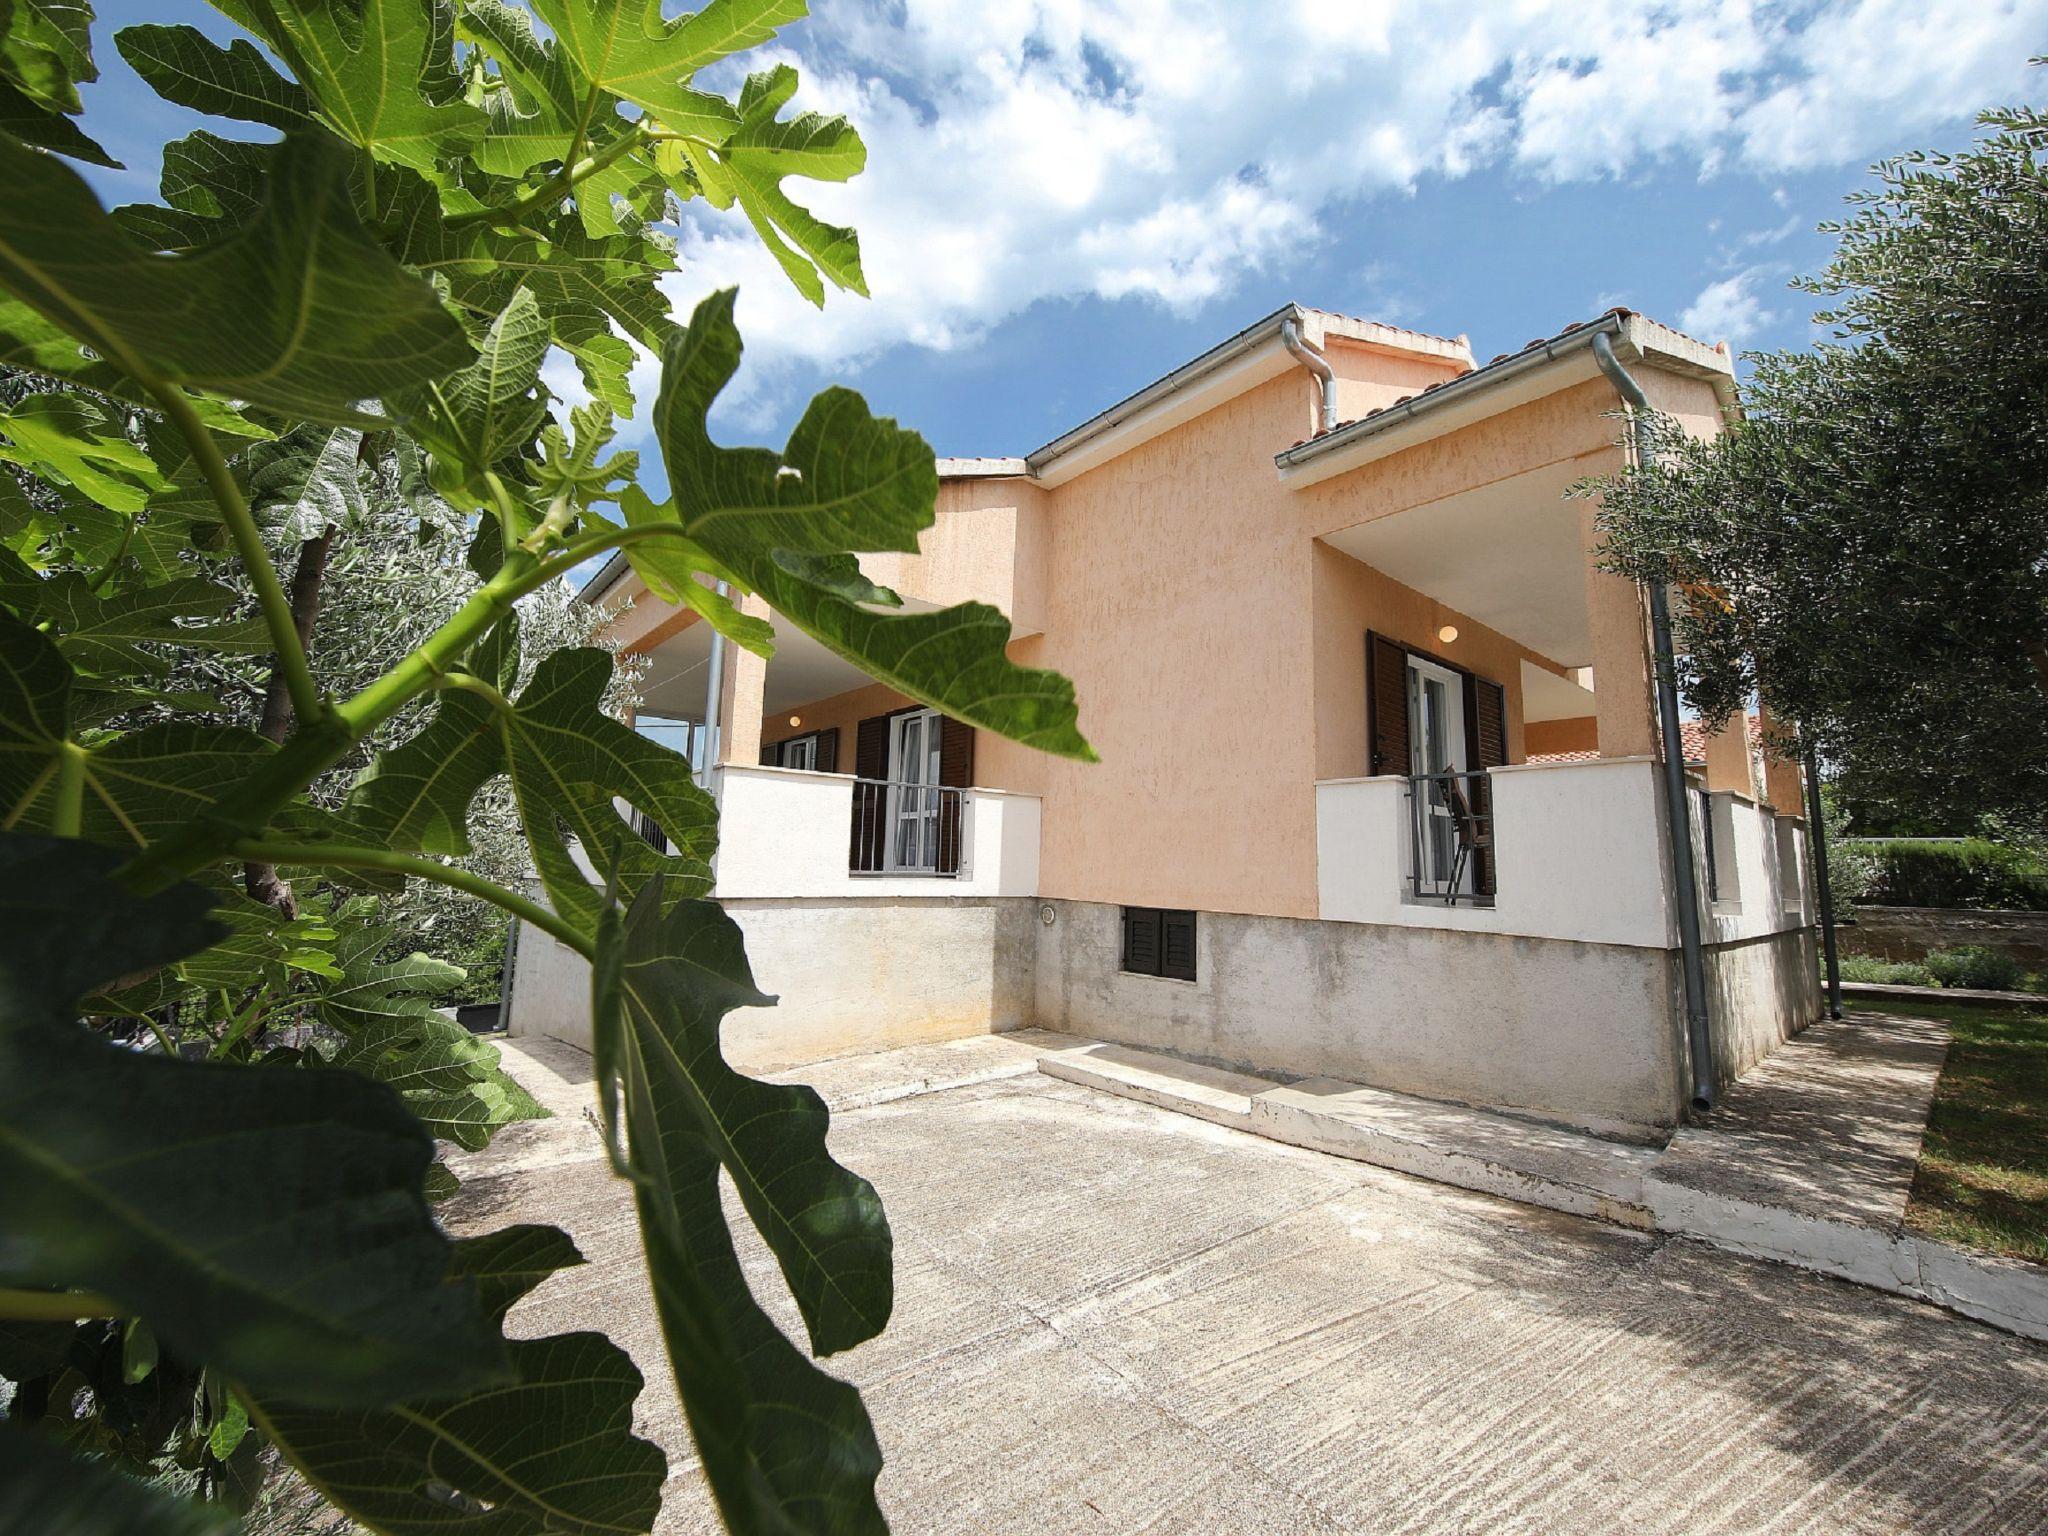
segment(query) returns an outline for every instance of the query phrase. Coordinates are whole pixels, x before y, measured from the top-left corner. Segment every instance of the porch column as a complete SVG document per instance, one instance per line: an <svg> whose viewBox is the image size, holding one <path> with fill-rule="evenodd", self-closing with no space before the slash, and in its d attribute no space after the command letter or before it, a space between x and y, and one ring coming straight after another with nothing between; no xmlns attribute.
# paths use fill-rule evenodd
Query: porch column
<svg viewBox="0 0 2048 1536"><path fill-rule="evenodd" d="M1738 713L1723 729L1707 735L1705 753L1706 762L1705 775L1708 789L1713 792L1730 791L1755 800L1758 794L1751 769L1746 718Z"/></svg>
<svg viewBox="0 0 2048 1536"><path fill-rule="evenodd" d="M1802 817L1806 815L1800 766L1796 758L1778 756L1770 749L1773 739L1782 733L1782 726L1765 706L1760 706L1759 715L1763 741L1763 797L1772 809L1785 816Z"/></svg>
<svg viewBox="0 0 2048 1536"><path fill-rule="evenodd" d="M756 653L728 641L725 650L723 693L720 710L722 725L719 744L720 764L753 765L759 763L762 740L767 661ZM737 599L740 612L763 619L769 618L769 609L763 600L752 594Z"/></svg>
<svg viewBox="0 0 2048 1536"><path fill-rule="evenodd" d="M1585 501L1580 508L1582 548L1584 552L1585 590L1591 645L1599 756L1605 757L1658 756L1651 654L1642 595L1634 581L1598 567L1600 540L1594 504Z"/></svg>

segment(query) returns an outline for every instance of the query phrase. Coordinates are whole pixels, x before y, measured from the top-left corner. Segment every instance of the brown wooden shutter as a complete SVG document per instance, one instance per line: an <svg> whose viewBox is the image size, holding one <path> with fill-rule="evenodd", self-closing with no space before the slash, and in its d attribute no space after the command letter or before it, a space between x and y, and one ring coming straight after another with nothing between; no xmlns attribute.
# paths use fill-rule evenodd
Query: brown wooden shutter
<svg viewBox="0 0 2048 1536"><path fill-rule="evenodd" d="M818 733L818 743L816 757L816 770L823 773L833 773L837 771L837 755L840 732L836 726Z"/></svg>
<svg viewBox="0 0 2048 1536"><path fill-rule="evenodd" d="M940 750L939 781L940 785L963 789L973 783L975 729L943 715L940 726ZM961 794L941 794L939 808L937 871L942 874L959 874L963 841L962 832L965 796Z"/></svg>
<svg viewBox="0 0 2048 1536"><path fill-rule="evenodd" d="M1504 686L1490 679L1472 675L1467 693L1468 760L1474 769L1489 769L1507 764L1507 740ZM1476 893L1488 896L1496 894L1494 860L1492 848L1493 826L1490 776L1469 778L1470 804L1480 829L1487 835L1488 846L1475 850L1472 860Z"/></svg>
<svg viewBox="0 0 2048 1536"><path fill-rule="evenodd" d="M1367 633L1367 674L1368 774L1408 775L1411 763L1407 669L1408 650L1382 635Z"/></svg>
<svg viewBox="0 0 2048 1536"><path fill-rule="evenodd" d="M780 766L781 762L780 749L780 743L770 742L764 742L761 748L759 761L762 766Z"/></svg>
<svg viewBox="0 0 2048 1536"><path fill-rule="evenodd" d="M883 784L888 772L890 723L887 715L863 719L856 727L855 758L850 837L850 870L859 873L880 872L885 866L887 798Z"/></svg>
<svg viewBox="0 0 2048 1536"><path fill-rule="evenodd" d="M1196 917L1193 911L1165 911L1160 914L1161 924L1161 948L1159 974L1164 977L1192 981L1196 980Z"/></svg>
<svg viewBox="0 0 2048 1536"><path fill-rule="evenodd" d="M1486 678L1475 677L1473 691L1476 701L1473 762L1475 767L1488 768L1506 765L1508 759L1505 708L1505 689L1501 684Z"/></svg>
<svg viewBox="0 0 2048 1536"><path fill-rule="evenodd" d="M1124 908L1123 913L1122 969L1128 972L1155 976L1160 974L1162 942L1162 914L1157 908Z"/></svg>

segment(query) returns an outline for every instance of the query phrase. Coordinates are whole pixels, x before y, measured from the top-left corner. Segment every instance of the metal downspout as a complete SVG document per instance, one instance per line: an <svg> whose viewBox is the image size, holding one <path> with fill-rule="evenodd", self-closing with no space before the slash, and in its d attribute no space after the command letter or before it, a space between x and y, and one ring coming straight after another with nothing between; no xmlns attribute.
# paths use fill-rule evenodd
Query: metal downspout
<svg viewBox="0 0 2048 1536"><path fill-rule="evenodd" d="M1663 771L1680 940L1688 1043L1692 1066L1692 1108L1703 1111L1713 1109L1716 1093L1691 825L1668 596L1664 582L1646 583L1650 612L1657 701L1663 750ZM1641 387L1616 356L1607 334L1595 334L1590 345L1600 368L1630 409L1638 463L1648 464L1654 452L1649 436L1649 401Z"/></svg>
<svg viewBox="0 0 2048 1536"><path fill-rule="evenodd" d="M1804 754L1803 763L1807 784L1809 832L1821 921L1828 991L1828 1012L1831 1019L1841 1019L1841 982L1835 916L1832 898L1827 842L1818 774L1813 750L1809 747Z"/></svg>
<svg viewBox="0 0 2048 1536"><path fill-rule="evenodd" d="M709 654L706 698L701 750L700 787L710 791L712 773L717 764L722 735L721 722L723 677L726 641L724 635L714 629ZM730 584L721 580L715 586L720 598L730 597Z"/></svg>
<svg viewBox="0 0 2048 1536"><path fill-rule="evenodd" d="M1305 341L1301 334L1298 319L1291 315L1283 321L1280 334L1285 349L1318 379L1320 387L1320 417L1319 432L1332 432L1338 424L1336 382L1333 370L1324 355Z"/></svg>

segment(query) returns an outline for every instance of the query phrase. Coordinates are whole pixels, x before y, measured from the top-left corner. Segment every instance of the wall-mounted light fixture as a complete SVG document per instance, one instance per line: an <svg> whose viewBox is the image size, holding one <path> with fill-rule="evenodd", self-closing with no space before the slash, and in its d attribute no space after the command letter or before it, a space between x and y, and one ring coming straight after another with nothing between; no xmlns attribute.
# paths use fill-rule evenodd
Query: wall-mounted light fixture
<svg viewBox="0 0 2048 1536"><path fill-rule="evenodd" d="M791 727L796 727L801 725L801 717L797 715L791 715L789 718L789 723Z"/></svg>
<svg viewBox="0 0 2048 1536"><path fill-rule="evenodd" d="M1459 633L1458 629L1453 625L1446 624L1440 627L1437 634L1439 641L1446 644L1453 643L1458 639Z"/></svg>

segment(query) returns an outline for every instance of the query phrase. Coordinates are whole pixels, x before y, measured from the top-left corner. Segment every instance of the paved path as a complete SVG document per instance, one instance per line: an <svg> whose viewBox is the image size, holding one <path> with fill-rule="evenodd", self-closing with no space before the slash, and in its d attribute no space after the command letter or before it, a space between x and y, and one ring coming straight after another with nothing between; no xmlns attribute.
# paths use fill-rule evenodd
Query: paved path
<svg viewBox="0 0 2048 1536"><path fill-rule="evenodd" d="M1034 1074L1031 1043L1003 1038L825 1065L802 1073L839 1102L834 1151L880 1186L898 1237L897 1315L886 1335L834 1363L864 1388L889 1460L881 1495L898 1533L1062 1533L1975 1531L2048 1531L2048 1350L1916 1303L1676 1240L1521 1206L1292 1147ZM636 1355L649 1377L640 1419L675 1459L661 1530L716 1530L688 1458L644 1288L629 1202L573 1113L472 1164L453 1216L462 1225L549 1219L571 1228L593 1264L555 1277L513 1315L517 1329L606 1328ZM749 1250L749 1272L764 1297L777 1283L765 1254Z"/></svg>
<svg viewBox="0 0 2048 1536"><path fill-rule="evenodd" d="M1701 1124L1681 1129L1652 1167L1655 1178L1705 1194L1780 1208L1808 1218L1865 1224L1896 1233L1901 1227L1934 1094L1947 1051L1947 1028L1937 1021L1863 1011L1813 1025L1773 1053L1728 1090L1719 1106Z"/></svg>

